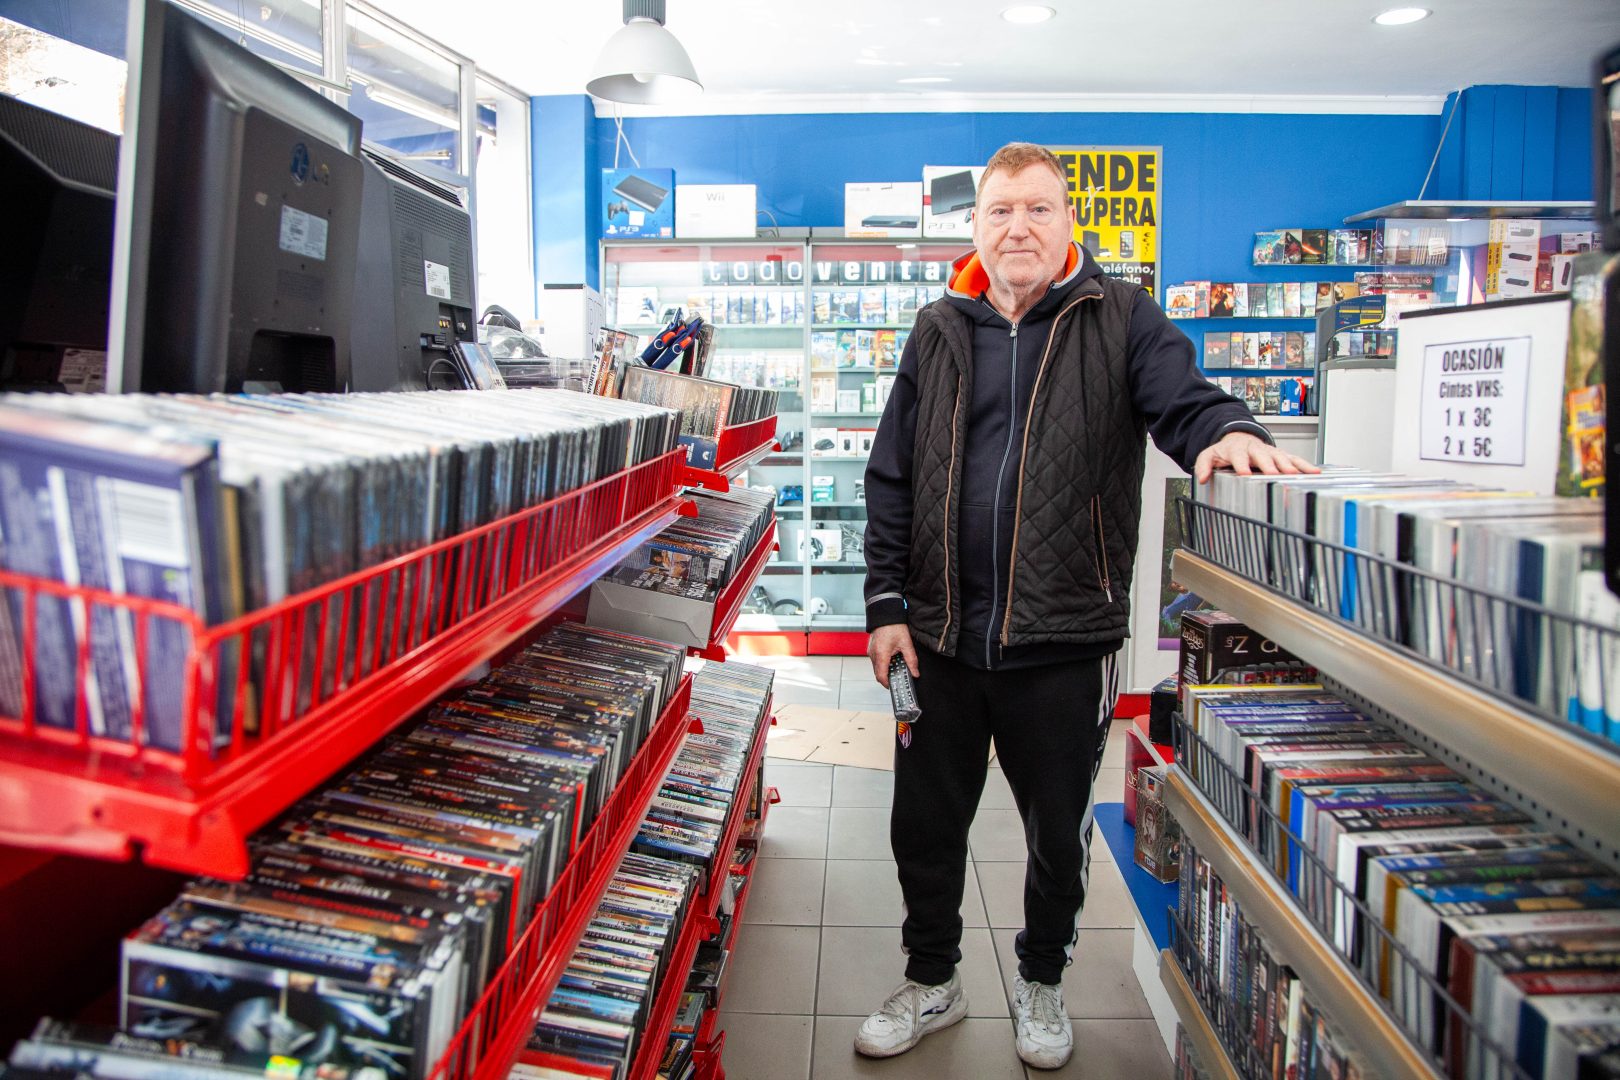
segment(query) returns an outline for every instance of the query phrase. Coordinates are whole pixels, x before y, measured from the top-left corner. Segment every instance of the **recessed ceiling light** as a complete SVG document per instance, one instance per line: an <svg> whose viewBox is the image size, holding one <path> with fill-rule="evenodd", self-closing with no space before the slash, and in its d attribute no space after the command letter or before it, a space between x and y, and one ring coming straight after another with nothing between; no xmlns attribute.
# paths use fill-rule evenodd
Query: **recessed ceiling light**
<svg viewBox="0 0 1620 1080"><path fill-rule="evenodd" d="M1420 21L1432 14L1429 9L1417 7L1403 7L1386 10L1374 17L1373 21L1379 25L1390 26L1406 25Z"/></svg>
<svg viewBox="0 0 1620 1080"><path fill-rule="evenodd" d="M1054 17L1056 11L1048 6L1032 4L1016 4L1001 11L1001 17L1008 22L1021 25L1030 25L1042 23Z"/></svg>
<svg viewBox="0 0 1620 1080"><path fill-rule="evenodd" d="M900 84L914 85L927 84L940 84L947 83L952 80L948 77L942 76L918 76L902 78L896 81Z"/></svg>

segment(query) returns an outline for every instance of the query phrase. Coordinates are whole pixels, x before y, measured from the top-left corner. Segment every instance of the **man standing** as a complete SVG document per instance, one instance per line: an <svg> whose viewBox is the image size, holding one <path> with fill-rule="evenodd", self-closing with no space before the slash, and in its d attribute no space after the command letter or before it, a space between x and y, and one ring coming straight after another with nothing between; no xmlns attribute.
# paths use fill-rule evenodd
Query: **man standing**
<svg viewBox="0 0 1620 1080"><path fill-rule="evenodd" d="M1293 473L1312 467L1276 449L1245 407L1199 375L1192 345L1141 288L1110 278L1072 238L1075 218L1057 158L1040 146L1014 142L992 156L980 181L973 228L975 252L958 261L947 297L919 311L867 466L866 603L873 673L885 687L891 657L901 653L915 678L922 718L906 746L897 741L891 839L905 901L905 981L861 1027L854 1044L863 1055L892 1056L967 1015L957 965L968 833L985 781L992 738L1023 821L1029 852L1015 986L1016 1047L1026 1064L1061 1067L1073 1048L1058 982L1070 956L1087 885L1093 784L1117 693L1114 657L1125 639L1148 432L1163 451L1204 478L1216 467Z"/></svg>

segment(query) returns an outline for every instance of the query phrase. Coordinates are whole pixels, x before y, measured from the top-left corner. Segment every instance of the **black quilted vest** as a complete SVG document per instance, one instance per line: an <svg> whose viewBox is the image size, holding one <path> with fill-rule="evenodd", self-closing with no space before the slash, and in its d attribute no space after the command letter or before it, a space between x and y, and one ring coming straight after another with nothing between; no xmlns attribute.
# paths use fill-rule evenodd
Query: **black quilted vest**
<svg viewBox="0 0 1620 1080"><path fill-rule="evenodd" d="M1131 310L1140 287L1103 276L1083 281L1055 319L1038 371L1021 451L1014 539L1006 580L1011 582L992 628L1005 647L1047 643L1092 644L1128 637L1130 587L1137 543L1147 433L1145 419L1134 408L1130 391L1127 343ZM920 310L911 338L919 360L912 547L906 591L909 625L920 641L944 655L954 655L961 626L957 504L953 501L961 491L967 403L972 393L971 324L967 316L942 300Z"/></svg>

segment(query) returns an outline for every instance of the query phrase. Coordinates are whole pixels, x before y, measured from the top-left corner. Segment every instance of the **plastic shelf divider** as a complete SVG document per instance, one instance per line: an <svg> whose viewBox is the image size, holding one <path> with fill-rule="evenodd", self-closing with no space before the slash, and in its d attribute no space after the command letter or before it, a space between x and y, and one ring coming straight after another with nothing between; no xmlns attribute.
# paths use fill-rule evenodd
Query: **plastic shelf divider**
<svg viewBox="0 0 1620 1080"><path fill-rule="evenodd" d="M1176 1013L1179 1017L1201 1065L1217 1080L1244 1080L1233 1064L1209 1018L1168 948L1160 952L1159 975Z"/></svg>

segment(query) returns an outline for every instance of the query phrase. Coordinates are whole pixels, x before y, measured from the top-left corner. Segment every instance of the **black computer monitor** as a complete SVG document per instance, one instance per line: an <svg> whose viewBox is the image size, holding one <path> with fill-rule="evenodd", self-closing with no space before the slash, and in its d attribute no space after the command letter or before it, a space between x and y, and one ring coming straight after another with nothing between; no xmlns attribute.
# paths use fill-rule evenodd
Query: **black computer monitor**
<svg viewBox="0 0 1620 1080"><path fill-rule="evenodd" d="M352 358L350 387L358 392L458 388L461 384L451 350L456 343L477 342L472 221L459 193L369 146L363 152L363 211L355 290L357 318L351 332Z"/></svg>
<svg viewBox="0 0 1620 1080"><path fill-rule="evenodd" d="M0 259L0 390L63 389L63 358L67 356L80 368L79 389L97 364L105 369L119 136L0 94L0 176L5 180L5 244Z"/></svg>
<svg viewBox="0 0 1620 1080"><path fill-rule="evenodd" d="M350 331L362 191L360 119L164 0L145 0L131 8L126 134L121 152L110 330L109 389L129 391L345 390L349 385Z"/></svg>

